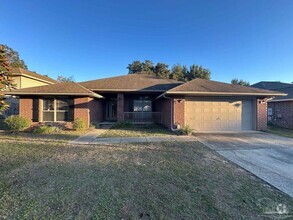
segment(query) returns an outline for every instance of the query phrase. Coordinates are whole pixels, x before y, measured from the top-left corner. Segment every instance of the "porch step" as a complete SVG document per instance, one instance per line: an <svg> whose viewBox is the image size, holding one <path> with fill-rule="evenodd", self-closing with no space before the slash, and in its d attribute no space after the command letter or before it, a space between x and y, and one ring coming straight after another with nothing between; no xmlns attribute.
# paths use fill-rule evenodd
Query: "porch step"
<svg viewBox="0 0 293 220"><path fill-rule="evenodd" d="M98 124L98 126L99 128L108 129L115 125L117 123L115 122L102 122Z"/></svg>

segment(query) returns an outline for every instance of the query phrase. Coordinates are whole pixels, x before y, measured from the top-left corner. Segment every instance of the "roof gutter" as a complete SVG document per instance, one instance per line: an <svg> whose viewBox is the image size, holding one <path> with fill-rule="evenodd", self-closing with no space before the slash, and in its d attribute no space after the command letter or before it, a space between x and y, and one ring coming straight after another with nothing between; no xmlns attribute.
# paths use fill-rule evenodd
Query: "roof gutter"
<svg viewBox="0 0 293 220"><path fill-rule="evenodd" d="M20 93L12 92L4 92L5 95L13 95L17 96L26 95L36 95L34 96L44 95L48 96L53 95L72 96L86 96L98 98L104 98L104 97L98 94L94 93L95 94L79 93L38 93L24 92Z"/></svg>
<svg viewBox="0 0 293 220"><path fill-rule="evenodd" d="M238 93L220 92L203 92L185 91L167 91L166 94L182 94L203 95L210 95L227 96L233 95L256 96L286 96L289 94L281 93Z"/></svg>

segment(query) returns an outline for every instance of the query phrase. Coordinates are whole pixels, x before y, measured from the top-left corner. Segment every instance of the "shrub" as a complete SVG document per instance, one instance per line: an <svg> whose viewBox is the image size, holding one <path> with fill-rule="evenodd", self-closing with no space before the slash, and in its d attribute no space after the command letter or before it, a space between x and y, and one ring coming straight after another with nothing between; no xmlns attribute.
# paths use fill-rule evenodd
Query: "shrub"
<svg viewBox="0 0 293 220"><path fill-rule="evenodd" d="M8 117L4 120L4 122L6 126L9 130L20 131L22 131L29 127L30 127L30 120L27 119L20 116L13 115Z"/></svg>
<svg viewBox="0 0 293 220"><path fill-rule="evenodd" d="M191 129L189 125L186 125L186 126L179 129L179 134L182 135L191 135L192 131L193 131L192 127Z"/></svg>
<svg viewBox="0 0 293 220"><path fill-rule="evenodd" d="M42 125L37 127L33 130L34 133L43 134L49 134L56 133L60 132L61 129L59 127L55 126Z"/></svg>
<svg viewBox="0 0 293 220"><path fill-rule="evenodd" d="M78 119L75 119L73 123L72 128L76 130L82 130L86 128L86 125L84 120L80 118L76 118Z"/></svg>

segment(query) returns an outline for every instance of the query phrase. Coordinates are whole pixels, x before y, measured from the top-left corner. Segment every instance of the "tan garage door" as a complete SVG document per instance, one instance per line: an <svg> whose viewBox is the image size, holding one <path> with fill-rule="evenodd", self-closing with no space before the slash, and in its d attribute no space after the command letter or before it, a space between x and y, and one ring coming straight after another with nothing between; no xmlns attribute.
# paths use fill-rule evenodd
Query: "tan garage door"
<svg viewBox="0 0 293 220"><path fill-rule="evenodd" d="M227 99L219 100L192 98L194 99L186 99L186 122L189 126L197 131L229 131L250 130L254 130L254 121L253 100L239 100Z"/></svg>

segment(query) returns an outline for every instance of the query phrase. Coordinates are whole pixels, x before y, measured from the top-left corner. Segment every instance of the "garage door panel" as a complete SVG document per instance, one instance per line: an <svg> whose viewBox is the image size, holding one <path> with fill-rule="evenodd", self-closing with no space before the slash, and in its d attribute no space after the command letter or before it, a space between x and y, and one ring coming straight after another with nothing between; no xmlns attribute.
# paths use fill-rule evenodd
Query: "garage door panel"
<svg viewBox="0 0 293 220"><path fill-rule="evenodd" d="M198 98L194 100L186 100L186 123L192 128L196 130L200 131L233 130L233 131L240 130L253 130L253 104L252 100L230 100L228 99L219 101L215 100L198 100Z"/></svg>

